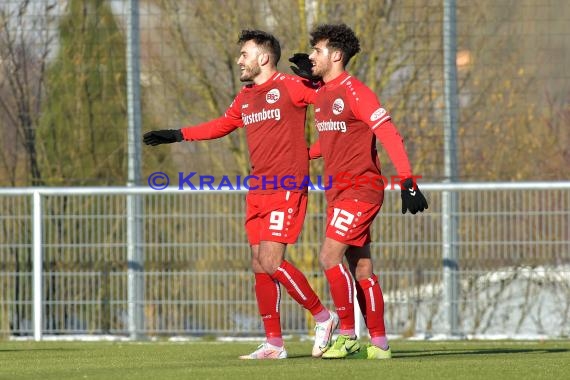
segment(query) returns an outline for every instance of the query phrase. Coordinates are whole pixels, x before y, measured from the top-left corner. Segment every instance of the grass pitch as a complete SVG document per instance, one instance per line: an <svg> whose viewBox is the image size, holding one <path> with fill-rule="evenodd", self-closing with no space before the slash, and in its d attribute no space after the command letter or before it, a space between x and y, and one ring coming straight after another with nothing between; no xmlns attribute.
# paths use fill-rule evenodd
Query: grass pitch
<svg viewBox="0 0 570 380"><path fill-rule="evenodd" d="M285 360L238 360L237 356L254 351L257 343L187 342L183 343L163 342L20 342L0 341L0 379L38 379L42 380L83 379L118 379L122 380L161 379L283 379L292 380L312 379L420 379L424 380L459 379L561 379L570 377L570 341L523 342L519 341L447 341L443 342L415 341L391 341L394 359L388 361L370 360L326 360L310 358L311 342L286 342L289 358Z"/></svg>

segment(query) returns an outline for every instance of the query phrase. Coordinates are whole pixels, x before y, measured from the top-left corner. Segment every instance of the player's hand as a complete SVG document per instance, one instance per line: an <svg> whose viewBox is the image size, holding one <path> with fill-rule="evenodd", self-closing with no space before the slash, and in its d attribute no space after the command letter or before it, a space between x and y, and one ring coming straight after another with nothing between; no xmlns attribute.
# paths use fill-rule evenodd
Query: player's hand
<svg viewBox="0 0 570 380"><path fill-rule="evenodd" d="M322 77L314 76L312 73L312 63L309 59L309 55L305 53L295 53L292 58L291 56L288 60L297 66L290 66L291 70L297 75L303 78L308 79L312 81L320 81Z"/></svg>
<svg viewBox="0 0 570 380"><path fill-rule="evenodd" d="M402 213L405 214L409 210L411 214L415 214L419 211L422 212L429 207L426 199L417 186L414 182L412 178L408 178L401 182Z"/></svg>
<svg viewBox="0 0 570 380"><path fill-rule="evenodd" d="M162 144L168 144L183 141L183 137L182 132L178 129L175 130L171 129L166 129L164 130L156 130L148 132L143 135L143 140L146 145L156 146Z"/></svg>

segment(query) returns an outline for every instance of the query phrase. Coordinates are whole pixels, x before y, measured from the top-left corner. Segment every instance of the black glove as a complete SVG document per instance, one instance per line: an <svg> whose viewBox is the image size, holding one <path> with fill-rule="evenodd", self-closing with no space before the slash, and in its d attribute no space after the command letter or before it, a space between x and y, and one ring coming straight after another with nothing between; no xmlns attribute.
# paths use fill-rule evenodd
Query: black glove
<svg viewBox="0 0 570 380"><path fill-rule="evenodd" d="M408 178L401 182L402 213L404 215L408 209L412 214L416 214L418 211L422 212L429 207L426 199L417 186L414 182L412 178Z"/></svg>
<svg viewBox="0 0 570 380"><path fill-rule="evenodd" d="M143 140L146 145L150 145L154 146L162 144L168 144L183 141L183 137L182 132L178 129L175 130L171 129L164 130L157 130L148 132L143 135Z"/></svg>
<svg viewBox="0 0 570 380"><path fill-rule="evenodd" d="M295 53L293 57L289 58L289 61L295 64L297 66L289 66L295 74L303 78L308 79L315 82L320 80L323 78L312 75L312 63L309 59L309 55L305 53Z"/></svg>

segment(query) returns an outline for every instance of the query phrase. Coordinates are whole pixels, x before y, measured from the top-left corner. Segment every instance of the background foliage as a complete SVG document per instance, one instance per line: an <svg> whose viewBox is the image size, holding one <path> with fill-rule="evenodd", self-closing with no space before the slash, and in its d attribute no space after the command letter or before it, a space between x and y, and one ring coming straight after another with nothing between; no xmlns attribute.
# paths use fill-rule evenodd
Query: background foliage
<svg viewBox="0 0 570 380"><path fill-rule="evenodd" d="M141 73L143 130L177 128L206 121L223 114L240 88L236 60L238 53L237 36L243 28L260 28L274 33L282 43L281 71L290 72L287 58L297 51L309 51L309 32L314 24L345 22L359 35L362 49L347 68L377 93L403 135L415 173L424 177L422 182L436 182L443 179L443 9L441 0L364 0L354 3L337 0L141 0ZM7 0L0 3L0 186L13 187L35 186L124 185L127 180L126 150L127 132L125 0ZM570 160L570 76L570 35L569 8L564 0L483 0L457 2L459 105L458 141L459 179L463 181L556 180L567 179ZM243 204L224 204L211 197L202 196L203 208L190 208L192 195L155 199L146 211L153 216L165 208L175 210L169 215L158 214L145 224L146 270L225 269L247 270L249 256L242 225ZM117 244L125 240L124 222L89 223L81 216L96 215L112 209L124 214L123 200L100 197L84 201L65 196L48 198L45 207L52 223L45 236L58 244L45 248L46 270L97 271L104 277L126 269L125 249ZM240 130L220 140L143 148L143 183L151 172L162 171L176 179L176 173L195 171L213 176L247 174L249 165L244 132ZM18 215L29 214L30 204L2 200L0 260L3 270L21 273L32 271L30 246L19 242L31 239L30 223ZM322 232L323 201L311 202L301 243L289 248L290 258L306 272L319 271L316 253ZM440 269L440 256L416 247L376 246L375 252L384 268ZM482 264L480 254L466 249L462 264L479 265L541 264L542 259L557 252L544 252L539 260L522 247L512 259ZM234 216L228 237L221 236L216 223L204 227L204 214ZM26 300L30 292L17 277L10 279L11 299ZM381 238L390 236L391 226L403 220L392 217L388 204L384 209L392 223L382 224L377 232ZM227 252L215 243L225 240L234 241L241 235L244 243ZM383 151L379 152L386 177L396 173ZM499 227L494 220L480 227L484 236ZM469 232L479 221L464 222L460 235ZM100 298L120 297L104 286ZM429 227L439 228L436 215L427 215ZM309 112L307 142L315 139ZM325 289L322 276L311 279L317 289ZM312 162L312 174L321 173L322 161ZM15 311L17 322L26 311L25 306ZM147 290L151 295L161 286L158 281ZM563 200L557 200L546 208L555 210ZM529 228L529 239L542 232ZM393 288L406 287L406 283L393 283ZM414 255L398 255L404 248ZM93 243L109 244L102 250ZM7 324L8 317L1 317L0 324ZM410 242L417 233L410 229ZM511 226L525 228L526 222ZM66 283L52 289L66 289ZM112 321L103 323L110 330Z"/></svg>

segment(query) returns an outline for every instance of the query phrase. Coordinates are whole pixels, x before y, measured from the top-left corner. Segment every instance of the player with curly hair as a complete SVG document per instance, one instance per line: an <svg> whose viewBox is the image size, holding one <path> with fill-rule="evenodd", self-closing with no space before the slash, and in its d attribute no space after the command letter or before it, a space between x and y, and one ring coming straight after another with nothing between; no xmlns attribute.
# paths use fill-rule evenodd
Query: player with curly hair
<svg viewBox="0 0 570 380"><path fill-rule="evenodd" d="M333 186L326 190L327 208L327 224L326 235L320 251L319 260L327 278L331 295L340 320L339 334L332 347L321 356L326 359L351 358L388 359L392 356L386 335L384 319L384 301L378 278L374 272L370 249L370 227L383 202L384 183L363 182L362 178L381 178L380 165L376 148L376 138L380 141L393 163L401 179L402 212L410 211L413 215L428 208L428 203L415 182L401 136L392 122L389 113L383 108L374 92L345 70L351 58L360 51L359 39L346 24L324 24L314 28L311 34L312 53L308 56L298 53L289 60L299 66L293 70L298 74L314 80L320 78L323 84L317 91L315 102L315 125L320 137L310 150L311 158L323 157L325 176L335 178L341 173L358 178L359 182L347 187ZM345 257L355 281L357 299L371 337L371 345L361 346L356 336L353 300L354 291L352 278L343 263Z"/></svg>

